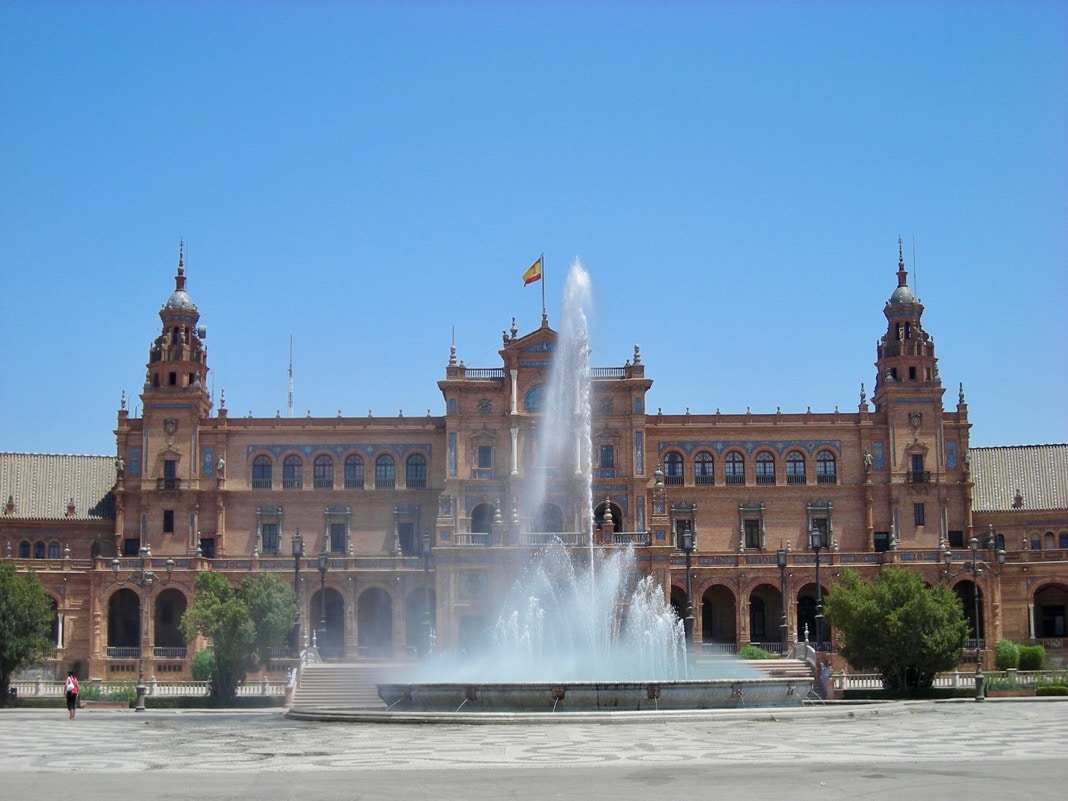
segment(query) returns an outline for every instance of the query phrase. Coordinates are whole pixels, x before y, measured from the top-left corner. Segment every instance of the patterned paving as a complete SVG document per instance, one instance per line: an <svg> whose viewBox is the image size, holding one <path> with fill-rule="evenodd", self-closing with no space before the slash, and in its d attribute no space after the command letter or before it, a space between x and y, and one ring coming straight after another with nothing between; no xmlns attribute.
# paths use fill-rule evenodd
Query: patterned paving
<svg viewBox="0 0 1068 801"><path fill-rule="evenodd" d="M32 772L101 773L249 771L262 772L491 770L496 768L697 766L939 763L1060 758L1068 738L1068 702L992 702L984 703L907 704L855 711L819 709L748 716L704 714L651 722L457 725L385 725L288 721L278 713L235 713L82 711L75 722L67 721L65 711L0 711L0 775Z"/></svg>

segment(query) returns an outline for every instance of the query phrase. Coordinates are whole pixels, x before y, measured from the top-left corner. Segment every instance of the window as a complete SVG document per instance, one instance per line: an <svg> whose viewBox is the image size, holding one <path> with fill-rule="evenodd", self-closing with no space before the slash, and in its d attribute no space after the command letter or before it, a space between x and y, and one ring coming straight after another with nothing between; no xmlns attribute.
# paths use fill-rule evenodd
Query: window
<svg viewBox="0 0 1068 801"><path fill-rule="evenodd" d="M695 472L695 484L700 485L710 485L714 484L714 462L712 454L706 451L698 452L695 458L694 468Z"/></svg>
<svg viewBox="0 0 1068 801"><path fill-rule="evenodd" d="M134 538L124 538L123 542L122 555L125 556L138 556L140 552L141 543L140 539Z"/></svg>
<svg viewBox="0 0 1068 801"><path fill-rule="evenodd" d="M1041 543L1040 536L1036 533L1031 536L1030 550L1037 551L1041 550Z"/></svg>
<svg viewBox="0 0 1068 801"><path fill-rule="evenodd" d="M922 503L913 503L914 515L914 522L916 526L925 526L925 505Z"/></svg>
<svg viewBox="0 0 1068 801"><path fill-rule="evenodd" d="M178 489L178 484L176 460L170 459L164 461L163 489L171 490Z"/></svg>
<svg viewBox="0 0 1068 801"><path fill-rule="evenodd" d="M21 559L29 559L30 557L31 547L29 541L25 540L19 542L18 553L18 557Z"/></svg>
<svg viewBox="0 0 1068 801"><path fill-rule="evenodd" d="M270 489L272 485L272 463L269 457L265 455L261 455L254 458L252 469L252 489Z"/></svg>
<svg viewBox="0 0 1068 801"><path fill-rule="evenodd" d="M528 412L534 412L538 411L539 403L540 385L534 385L525 395L523 401L524 410Z"/></svg>
<svg viewBox="0 0 1068 801"><path fill-rule="evenodd" d="M611 444L601 444L600 451L599 465L601 478L613 478L615 467L615 447Z"/></svg>
<svg viewBox="0 0 1068 801"><path fill-rule="evenodd" d="M761 534L761 527L759 519L747 519L743 521L745 542L746 549L761 549L763 546Z"/></svg>
<svg viewBox="0 0 1068 801"><path fill-rule="evenodd" d="M1060 532L1058 540L1058 547L1061 549L1068 549L1068 532Z"/></svg>
<svg viewBox="0 0 1068 801"><path fill-rule="evenodd" d="M820 484L833 484L837 483L836 467L836 460L834 454L825 450L818 453L816 462L817 472L817 482Z"/></svg>
<svg viewBox="0 0 1068 801"><path fill-rule="evenodd" d="M333 460L329 455L321 454L314 459L313 466L313 489L333 489L334 473L334 465Z"/></svg>
<svg viewBox="0 0 1068 801"><path fill-rule="evenodd" d="M204 558L212 559L215 558L216 551L215 546L215 537L207 537L200 540L200 547L201 553Z"/></svg>
<svg viewBox="0 0 1068 801"><path fill-rule="evenodd" d="M286 457L283 463L283 489L301 489L303 485L303 463L301 458L296 455L291 455Z"/></svg>
<svg viewBox="0 0 1068 801"><path fill-rule="evenodd" d="M756 484L775 484L775 466L774 457L769 452L762 452L757 454L755 459L756 479Z"/></svg>
<svg viewBox="0 0 1068 801"><path fill-rule="evenodd" d="M1046 532L1044 539L1044 547L1046 550L1050 550L1054 549L1055 545L1054 536L1053 532Z"/></svg>
<svg viewBox="0 0 1068 801"><path fill-rule="evenodd" d="M674 452L669 452L665 457L665 485L683 485L683 460L681 454Z"/></svg>
<svg viewBox="0 0 1068 801"><path fill-rule="evenodd" d="M909 483L929 483L930 479L930 473L924 470L924 458L922 454L912 454L910 460L910 470L907 479Z"/></svg>
<svg viewBox="0 0 1068 801"><path fill-rule="evenodd" d="M805 459L803 454L797 451L792 451L786 455L786 468L787 484L806 484L805 467Z"/></svg>
<svg viewBox="0 0 1068 801"><path fill-rule="evenodd" d="M347 527L346 523L340 522L332 522L329 524L330 540L330 551L333 553L344 553L347 549Z"/></svg>
<svg viewBox="0 0 1068 801"><path fill-rule="evenodd" d="M45 559L45 543L42 541L37 541L34 545L34 559Z"/></svg>
<svg viewBox="0 0 1068 801"><path fill-rule="evenodd" d="M964 533L960 530L952 530L948 532L948 548L964 548Z"/></svg>
<svg viewBox="0 0 1068 801"><path fill-rule="evenodd" d="M280 536L280 523L261 523L262 552L266 554L275 554L279 552Z"/></svg>
<svg viewBox="0 0 1068 801"><path fill-rule="evenodd" d="M174 510L166 509L163 512L163 520L162 529L164 533L174 533Z"/></svg>
<svg viewBox="0 0 1068 801"><path fill-rule="evenodd" d="M344 483L346 489L363 489L364 483L365 468L363 459L357 455L349 455L346 459L344 465Z"/></svg>
<svg viewBox="0 0 1068 801"><path fill-rule="evenodd" d="M395 486L395 462L392 456L384 454L376 458L375 467L375 489L393 489Z"/></svg>
<svg viewBox="0 0 1068 801"><path fill-rule="evenodd" d="M745 467L744 458L739 452L732 452L726 455L724 465L725 483L729 485L743 485L745 482Z"/></svg>
<svg viewBox="0 0 1068 801"><path fill-rule="evenodd" d="M874 548L875 552L887 552L890 548L890 539L889 532L885 531L876 531L874 534Z"/></svg>
<svg viewBox="0 0 1068 801"><path fill-rule="evenodd" d="M492 445L476 445L474 454L475 460L475 465L473 473L473 478L480 479L492 479L494 476L493 468L494 464L494 451Z"/></svg>
<svg viewBox="0 0 1068 801"><path fill-rule="evenodd" d="M426 488L427 484L427 466L425 457L420 454L414 454L409 456L406 462L406 487L410 489L419 489Z"/></svg>
<svg viewBox="0 0 1068 801"><path fill-rule="evenodd" d="M48 559L53 560L58 560L60 557L59 541L50 541L48 544Z"/></svg>

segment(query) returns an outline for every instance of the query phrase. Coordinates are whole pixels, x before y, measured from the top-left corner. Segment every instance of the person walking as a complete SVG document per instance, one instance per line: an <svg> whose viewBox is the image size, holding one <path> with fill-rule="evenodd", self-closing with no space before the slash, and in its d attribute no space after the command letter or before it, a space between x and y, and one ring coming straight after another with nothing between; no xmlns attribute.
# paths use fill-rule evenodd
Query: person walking
<svg viewBox="0 0 1068 801"><path fill-rule="evenodd" d="M66 701L70 720L74 720L78 701L79 687L78 679L73 671L69 671L66 678L65 687Z"/></svg>

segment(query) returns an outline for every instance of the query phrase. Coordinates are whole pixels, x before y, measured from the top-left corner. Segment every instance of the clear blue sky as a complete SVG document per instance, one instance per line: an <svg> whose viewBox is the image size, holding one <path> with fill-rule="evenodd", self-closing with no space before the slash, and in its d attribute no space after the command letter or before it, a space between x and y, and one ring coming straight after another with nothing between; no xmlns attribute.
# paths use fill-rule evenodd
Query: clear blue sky
<svg viewBox="0 0 1068 801"><path fill-rule="evenodd" d="M594 363L621 366L639 342L653 385L647 407L666 413L856 410L861 382L872 390L876 339L886 330L882 307L894 288L899 234L952 408L963 381L977 445L1068 442L1068 4L1058 2L714 3L68 3L15 1L0 4L0 450L108 454L122 390L136 413L149 342L159 331L158 310L172 290L179 238L185 238L188 287L207 327L212 386L233 415L285 413L289 340L293 336L296 415L442 414L440 391L453 327L459 357L470 366L499 367L497 350L513 316L524 333L540 322L541 290L521 285L521 272L544 251L550 324L571 259L581 258L595 284Z"/></svg>

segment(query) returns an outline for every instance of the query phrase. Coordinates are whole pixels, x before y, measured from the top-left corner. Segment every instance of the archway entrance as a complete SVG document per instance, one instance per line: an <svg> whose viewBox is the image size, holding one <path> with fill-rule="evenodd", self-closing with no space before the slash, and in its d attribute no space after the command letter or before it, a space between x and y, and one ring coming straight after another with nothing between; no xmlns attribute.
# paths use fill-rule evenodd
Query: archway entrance
<svg viewBox="0 0 1068 801"><path fill-rule="evenodd" d="M360 595L357 607L357 642L360 655L375 658L384 658L393 656L392 601L388 593L380 588L369 588Z"/></svg>

